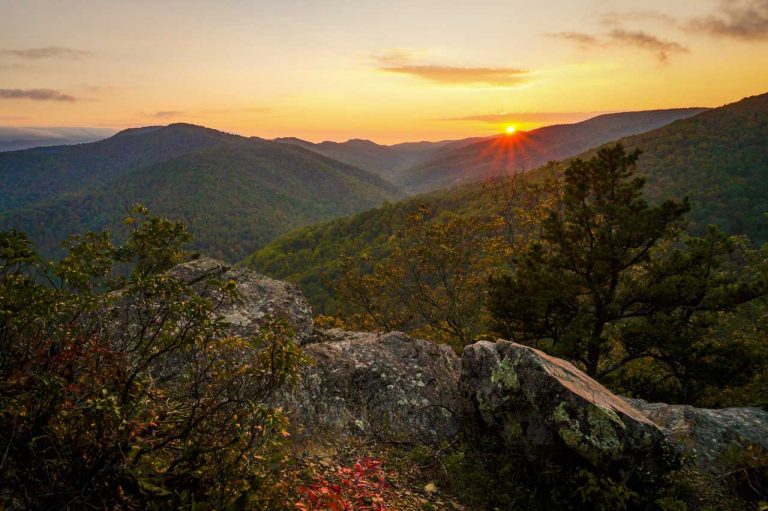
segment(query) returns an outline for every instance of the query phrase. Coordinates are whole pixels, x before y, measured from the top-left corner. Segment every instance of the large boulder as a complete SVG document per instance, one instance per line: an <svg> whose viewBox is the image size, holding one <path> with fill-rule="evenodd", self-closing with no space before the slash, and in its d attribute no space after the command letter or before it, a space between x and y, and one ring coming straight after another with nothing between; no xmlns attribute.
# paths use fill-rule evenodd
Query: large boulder
<svg viewBox="0 0 768 511"><path fill-rule="evenodd" d="M226 300L216 310L228 324L228 334L246 337L256 335L266 316L287 320L292 327L300 344L307 342L313 330L313 324L311 308L304 296L296 285L272 279L250 269L242 267L233 268L225 262L207 257L200 257L174 267L168 273L195 287L198 292L205 293L211 292L206 283L211 279L222 281L236 281L240 299L236 301Z"/></svg>
<svg viewBox="0 0 768 511"><path fill-rule="evenodd" d="M335 438L346 435L390 441L435 444L453 437L459 429L460 421L458 415L461 405L458 387L461 360L446 346L441 346L396 332L386 334L350 332L330 330L305 347L305 352L313 361L302 373L299 384L288 393L280 397L298 437Z"/></svg>
<svg viewBox="0 0 768 511"><path fill-rule="evenodd" d="M462 355L461 389L469 408L468 412L474 416L482 437L496 439L503 448L523 453L529 461L535 464L564 463L586 463L595 469L623 473L628 469L656 470L667 467L674 458L663 446L663 430L631 405L567 362L547 355L538 350L501 339L495 343L483 341L466 347Z"/></svg>
<svg viewBox="0 0 768 511"><path fill-rule="evenodd" d="M669 436L669 440L681 450L686 463L700 470L712 473L722 472L728 462L729 450L755 444L768 452L768 412L757 408L735 408L713 409L696 408L688 405L672 405L661 403L651 403L638 399L627 399L628 403L642 412L655 423L664 428Z"/></svg>

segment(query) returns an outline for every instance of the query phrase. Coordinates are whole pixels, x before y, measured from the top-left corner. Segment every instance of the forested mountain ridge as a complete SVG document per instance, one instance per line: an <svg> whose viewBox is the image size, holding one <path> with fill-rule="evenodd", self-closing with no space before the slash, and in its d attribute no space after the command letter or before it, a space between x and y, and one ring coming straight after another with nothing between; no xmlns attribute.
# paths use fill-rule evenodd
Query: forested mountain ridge
<svg viewBox="0 0 768 511"><path fill-rule="evenodd" d="M758 243L768 240L767 226L768 195L768 93L708 111L649 132L619 140L627 146L644 150L639 161L639 172L647 177L646 195L654 202L667 197L689 197L692 205L691 228L700 233L709 223L719 224L728 234L746 234ZM300 285L318 312L327 313L335 310L336 304L326 280L333 282L339 274L339 255L357 256L366 253L376 259L389 250L388 238L402 229L406 216L424 206L438 213L447 211L476 216L493 214L498 207L484 183L475 183L418 196L403 202L327 223L298 230L281 237L245 259L244 263L272 276L296 282ZM529 172L531 178L542 173L544 169ZM580 156L589 157L595 151L588 151Z"/></svg>
<svg viewBox="0 0 768 511"><path fill-rule="evenodd" d="M434 142L409 142L391 145L380 145L369 140L353 139L343 142L326 141L319 143L314 143L293 137L275 139L276 142L287 144L297 145L345 163L362 168L390 180L401 173L427 159L439 151L471 144L487 137L477 137L460 140L450 140Z"/></svg>
<svg viewBox="0 0 768 511"><path fill-rule="evenodd" d="M45 254L53 253L68 234L107 227L116 227L132 203L141 203L164 215L185 220L195 237L194 248L231 260L237 260L292 228L355 213L404 196L395 186L372 174L299 147L232 135L192 125L173 125L126 130L105 141L73 147L49 148L0 154L0 182L5 190L0 205L0 229L15 228L27 232Z"/></svg>
<svg viewBox="0 0 768 511"><path fill-rule="evenodd" d="M710 224L715 224L727 232L734 234L745 234L758 243L768 241L768 93L748 98L648 132L619 140L629 149L643 150L638 169L649 180L645 191L649 197L656 199L689 196L693 208L689 216L694 232L700 233Z"/></svg>
<svg viewBox="0 0 768 511"><path fill-rule="evenodd" d="M431 158L413 167L403 170L391 179L407 191L424 192L464 184L533 169L552 161L571 157L612 140L648 131L703 112L704 108L675 109L604 114L578 123L549 126L530 131L492 137L447 150L435 151Z"/></svg>
<svg viewBox="0 0 768 511"><path fill-rule="evenodd" d="M54 198L67 193L81 192L91 186L102 184L106 181L136 168L143 167L239 138L219 131L186 124L167 125L124 130L107 139L92 143L70 146L58 146L0 153L0 185L4 192L0 198L0 211L27 205L36 201Z"/></svg>
<svg viewBox="0 0 768 511"><path fill-rule="evenodd" d="M276 142L298 145L335 159L373 172L389 180L409 193L421 193L505 175L522 170L531 170L548 162L573 156L611 140L651 130L702 112L704 108L673 109L605 114L577 123L548 126L527 132L518 132L513 135L502 135L433 142L404 143L387 146L367 140L355 139L340 143L330 141L315 143L295 138L279 138Z"/></svg>

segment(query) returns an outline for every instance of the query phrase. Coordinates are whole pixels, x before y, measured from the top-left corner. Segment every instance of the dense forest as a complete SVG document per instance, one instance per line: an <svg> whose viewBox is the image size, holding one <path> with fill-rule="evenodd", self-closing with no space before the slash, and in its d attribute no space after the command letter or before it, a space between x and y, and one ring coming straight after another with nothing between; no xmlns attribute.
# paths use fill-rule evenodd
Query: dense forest
<svg viewBox="0 0 768 511"><path fill-rule="evenodd" d="M119 230L121 216L133 203L142 202L162 214L185 220L195 236L195 249L230 260L237 260L292 228L357 212L403 196L396 187L376 176L301 148L257 139L249 139L190 125L128 130L106 140L90 144L0 153L0 185L5 190L0 202L0 227L20 229L27 233L44 255L61 254L60 245L68 235L90 229L98 230L106 226Z"/></svg>
<svg viewBox="0 0 768 511"><path fill-rule="evenodd" d="M768 95L762 95L699 114L653 131L621 140L629 148L640 148L642 153L638 161L638 173L648 178L644 193L652 203L666 199L688 197L691 205L689 231L695 234L705 234L708 225L715 224L730 235L747 235L756 245L768 240L768 180L768 147L764 142L768 134ZM421 208L429 209L431 217L438 219L447 212L479 217L481 222L500 215L508 205L499 190L516 188L521 181L537 182L551 175L561 175L566 163L548 165L516 177L433 192L351 217L295 231L280 238L245 259L244 263L270 275L299 283L319 313L332 314L340 309L332 288L340 273L340 256L367 256L375 260L391 252L390 237L403 231L410 215ZM525 201L536 202L537 197L527 197ZM581 157L589 157L595 153L590 150Z"/></svg>

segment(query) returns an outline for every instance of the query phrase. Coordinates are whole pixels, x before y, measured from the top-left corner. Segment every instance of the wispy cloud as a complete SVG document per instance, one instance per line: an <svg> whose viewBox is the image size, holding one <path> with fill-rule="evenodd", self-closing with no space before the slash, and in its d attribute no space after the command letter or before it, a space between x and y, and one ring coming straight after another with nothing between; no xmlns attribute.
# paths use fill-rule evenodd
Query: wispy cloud
<svg viewBox="0 0 768 511"><path fill-rule="evenodd" d="M768 0L728 0L721 2L719 12L710 16L694 19L690 21L687 27L690 31L698 32L716 36L722 36L749 41L768 40Z"/></svg>
<svg viewBox="0 0 768 511"><path fill-rule="evenodd" d="M438 119L444 121L471 121L482 122L491 124L518 123L567 123L578 122L599 115L605 112L500 112L502 113L472 115L459 117L454 117Z"/></svg>
<svg viewBox="0 0 768 511"><path fill-rule="evenodd" d="M514 68L460 67L433 65L399 65L381 67L380 69L387 72L407 75L433 82L444 84L485 85L503 87L519 85L528 81L530 71Z"/></svg>
<svg viewBox="0 0 768 511"><path fill-rule="evenodd" d="M603 46L606 44L596 36L590 34L579 32L566 31L562 32L557 32L546 34L552 37L568 41L576 44L583 48L586 48L599 46Z"/></svg>
<svg viewBox="0 0 768 511"><path fill-rule="evenodd" d="M9 49L1 50L0 53L13 56L19 58L30 60L34 60L54 58L63 59L78 59L90 55L90 52L66 47L52 46L48 47L21 49Z"/></svg>
<svg viewBox="0 0 768 511"><path fill-rule="evenodd" d="M657 11L649 10L635 10L633 11L609 11L604 13L600 16L600 20L604 25L613 26L617 26L629 22L647 22L664 23L670 25L677 25L676 18L668 14Z"/></svg>
<svg viewBox="0 0 768 511"><path fill-rule="evenodd" d="M158 119L165 119L177 117L184 114L184 111L172 110L165 111L158 111L151 114L151 117Z"/></svg>
<svg viewBox="0 0 768 511"><path fill-rule="evenodd" d="M389 66L402 65L411 62L421 55L422 52L407 48L386 48L372 55L373 59L382 65Z"/></svg>
<svg viewBox="0 0 768 511"><path fill-rule="evenodd" d="M23 99L37 101L73 102L79 99L75 97L52 89L0 89L0 99L10 99L8 100Z"/></svg>
<svg viewBox="0 0 768 511"><path fill-rule="evenodd" d="M667 63L671 53L688 53L688 48L677 42L662 39L650 33L640 30L628 30L617 27L602 35L596 35L579 32L560 32L548 34L549 36L569 41L576 44L583 49L595 47L634 47L652 53L660 63Z"/></svg>
<svg viewBox="0 0 768 511"><path fill-rule="evenodd" d="M530 71L524 69L508 67L469 67L442 65L422 62L426 51L406 48L388 48L372 55L372 57L380 67L378 69L385 72L406 75L435 83L450 85L482 85L494 87L507 87L519 85L528 82Z"/></svg>
<svg viewBox="0 0 768 511"><path fill-rule="evenodd" d="M661 62L667 62L670 53L683 53L688 52L688 48L676 42L664 40L656 36L643 31L635 31L618 28L611 31L608 36L613 42L624 45L636 47L650 52L656 55L657 59Z"/></svg>

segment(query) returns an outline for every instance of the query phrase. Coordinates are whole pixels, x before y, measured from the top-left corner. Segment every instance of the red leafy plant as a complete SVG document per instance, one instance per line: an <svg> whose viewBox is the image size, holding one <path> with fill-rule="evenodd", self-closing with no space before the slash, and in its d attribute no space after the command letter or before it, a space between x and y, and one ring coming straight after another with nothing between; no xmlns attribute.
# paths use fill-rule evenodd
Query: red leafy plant
<svg viewBox="0 0 768 511"><path fill-rule="evenodd" d="M381 467L381 462L371 458L363 458L352 466L339 468L334 475L327 477L320 475L315 476L314 482L306 486L299 486L297 491L301 499L294 505L298 511L390 511L385 502L384 493L388 486L386 479L386 474Z"/></svg>

